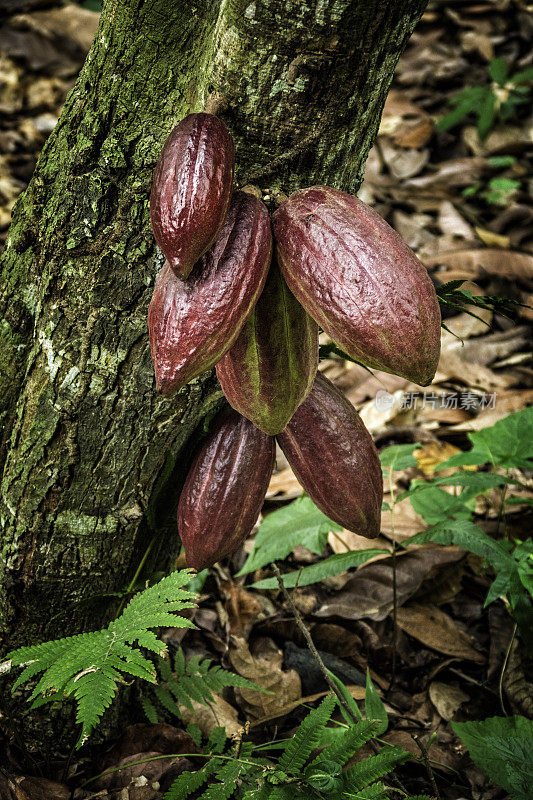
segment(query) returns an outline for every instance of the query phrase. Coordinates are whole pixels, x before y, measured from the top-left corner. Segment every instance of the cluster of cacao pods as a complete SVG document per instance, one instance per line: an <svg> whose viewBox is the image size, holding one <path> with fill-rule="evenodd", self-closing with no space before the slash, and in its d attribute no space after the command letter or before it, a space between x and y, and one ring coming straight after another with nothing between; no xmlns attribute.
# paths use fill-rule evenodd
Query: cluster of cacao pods
<svg viewBox="0 0 533 800"><path fill-rule="evenodd" d="M344 527L371 538L378 534L382 494L382 473L374 443L353 406L318 370L318 324L351 358L372 368L398 374L420 385L428 385L436 370L440 348L440 312L435 290L427 272L398 234L371 208L350 195L328 187L316 186L296 192L279 205L270 222L268 210L254 192L233 190L234 150L232 138L223 122L214 115L200 113L188 115L169 135L155 169L150 204L153 233L167 260L157 278L148 318L151 349L158 389L167 396L214 365L229 406L218 415L189 472L179 500L178 527L188 566L201 569L236 551L253 528L263 502L274 463L276 437L301 484L319 508Z"/></svg>

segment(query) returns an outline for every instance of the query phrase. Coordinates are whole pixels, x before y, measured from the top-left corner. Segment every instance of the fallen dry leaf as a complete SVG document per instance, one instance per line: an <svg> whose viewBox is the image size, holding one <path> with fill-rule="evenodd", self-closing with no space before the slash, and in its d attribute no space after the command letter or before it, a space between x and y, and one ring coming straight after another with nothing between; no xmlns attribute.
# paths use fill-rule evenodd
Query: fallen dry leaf
<svg viewBox="0 0 533 800"><path fill-rule="evenodd" d="M437 681L433 681L429 687L429 696L433 704L442 718L448 721L452 720L461 705L469 700L469 696L456 686L447 684Z"/></svg>
<svg viewBox="0 0 533 800"><path fill-rule="evenodd" d="M485 657L473 647L473 641L464 631L459 628L450 616L435 606L413 605L397 609L397 625L406 633L421 642L428 647L444 654L481 663L485 661Z"/></svg>
<svg viewBox="0 0 533 800"><path fill-rule="evenodd" d="M271 694L264 693L244 688L236 688L235 693L237 701L247 716L256 719L267 716L277 715L280 710L301 697L301 678L295 670L282 671L283 653L271 639L263 638L255 641L253 655L244 639L235 639L234 645L230 650L229 656L233 669L240 675L252 681L264 689L268 690Z"/></svg>
<svg viewBox="0 0 533 800"><path fill-rule="evenodd" d="M238 734L241 730L241 726L238 721L238 711L219 695L215 694L214 699L208 705L204 705L192 700L193 712L184 706L180 706L180 713L181 717L186 724L193 723L197 724L204 736L208 737L215 727L225 727L228 737Z"/></svg>
<svg viewBox="0 0 533 800"><path fill-rule="evenodd" d="M290 703L285 707L280 709L275 713L269 716L258 719L251 724L251 728L259 726L272 719L287 715L296 708L301 705L315 702L330 693L330 690L325 691L299 698L299 699ZM354 700L364 700L366 692L365 687L354 685L346 685L346 688Z"/></svg>
<svg viewBox="0 0 533 800"><path fill-rule="evenodd" d="M414 510L409 498L406 498L396 503L394 510L394 533L392 519L390 511L382 511L381 518L381 533L389 539L401 543L408 539L416 533L426 529L427 526L422 517ZM384 497L384 501L390 504L391 500L390 494L386 493Z"/></svg>
<svg viewBox="0 0 533 800"><path fill-rule="evenodd" d="M460 449L446 442L431 442L424 445L419 449L413 450L413 455L416 459L419 470L426 475L430 476L435 472L439 464L445 461L460 452Z"/></svg>
<svg viewBox="0 0 533 800"><path fill-rule="evenodd" d="M221 590L226 599L225 608L228 620L229 630L231 634L246 637L256 621L264 616L264 607L258 595L247 591L243 588L231 582L221 582Z"/></svg>
<svg viewBox="0 0 533 800"><path fill-rule="evenodd" d="M371 540L346 529L340 532L330 532L328 536L328 543L334 553L343 553L370 549L368 548L386 549L390 548L390 542L381 537ZM386 555L375 556L373 560L386 558Z"/></svg>
<svg viewBox="0 0 533 800"><path fill-rule="evenodd" d="M504 249L508 249L510 246L510 239L508 236L496 233L476 225L475 230L476 234L480 240L489 247L496 247Z"/></svg>
<svg viewBox="0 0 533 800"><path fill-rule="evenodd" d="M533 255L515 251L490 248L475 248L446 252L424 258L424 262L428 267L442 265L460 269L468 269L472 274L479 275L484 271L490 274L499 275L509 278L513 276L530 279L533 277Z"/></svg>
<svg viewBox="0 0 533 800"><path fill-rule="evenodd" d="M386 618L393 608L392 558L361 567L347 582L341 592L323 602L315 613L317 617L337 616L354 620L368 618L378 621ZM417 591L423 582L432 576L439 567L456 562L463 558L463 553L455 548L424 547L398 555L396 572L397 584L397 601L400 606Z"/></svg>
<svg viewBox="0 0 533 800"><path fill-rule="evenodd" d="M289 500L294 499L302 494L303 490L291 468L287 467L279 472L272 475L266 494L266 499L274 498L281 500Z"/></svg>

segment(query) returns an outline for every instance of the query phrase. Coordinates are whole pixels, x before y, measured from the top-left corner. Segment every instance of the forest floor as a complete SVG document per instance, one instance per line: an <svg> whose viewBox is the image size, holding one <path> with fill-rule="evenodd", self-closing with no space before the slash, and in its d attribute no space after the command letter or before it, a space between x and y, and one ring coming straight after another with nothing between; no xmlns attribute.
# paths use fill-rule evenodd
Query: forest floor
<svg viewBox="0 0 533 800"><path fill-rule="evenodd" d="M408 539L438 521L469 520L494 540L524 541L531 531L531 470L496 459L492 471L513 478L511 505L504 486L479 484L460 498L458 485L442 483L423 499L423 493L397 497L420 482L454 476L456 469L438 470L439 463L470 448L474 434L533 404L532 328L533 324L533 122L530 92L514 92L512 77L532 66L533 18L524 3L505 0L453 2L430 4L398 65L360 195L394 226L426 265L437 283L464 281L461 288L476 295L516 301L507 316L477 305L475 316L449 306L439 366L433 385L424 389L396 376L368 371L334 357L320 366L357 408L381 452L396 445L406 446L385 456L385 509L380 539L371 543L347 531L311 531L289 554L272 552L284 574L318 564L331 555L377 548L384 550L362 565L291 590L291 596L327 665L362 701L367 668L388 712L389 724L380 741L401 746L415 757L395 772L410 794L439 793L443 800L501 800L506 796L471 759L451 724L516 714L533 717L531 662L508 605L502 598L483 605L495 573L480 557L450 544L409 545ZM279 589L251 589L249 584L273 576L268 562L237 578L254 545L251 538L229 564L215 566L204 581L199 608L191 615L197 630L168 629L163 637L171 650L211 659L273 692L267 695L238 688L224 690L213 702L177 717L160 707L160 722L136 722L105 748L87 748L53 773L43 764L37 777L21 775L15 750L4 778L0 771L0 798L100 798L142 800L162 797L176 775L193 765L178 756L137 764L150 756L190 752L195 746L183 726L194 720L205 736L222 724L232 736L248 721L250 740L259 743L288 736L328 688ZM0 34L0 238L5 239L13 203L30 178L41 147L55 123L94 34L97 14L74 6L22 14L10 19ZM303 492L280 451L262 517L290 506ZM465 110L449 101L469 87L489 87L465 97ZM455 108L456 121L447 131L436 122ZM84 782L107 769L132 765L97 779L84 789ZM479 121L471 109L483 102Z"/></svg>

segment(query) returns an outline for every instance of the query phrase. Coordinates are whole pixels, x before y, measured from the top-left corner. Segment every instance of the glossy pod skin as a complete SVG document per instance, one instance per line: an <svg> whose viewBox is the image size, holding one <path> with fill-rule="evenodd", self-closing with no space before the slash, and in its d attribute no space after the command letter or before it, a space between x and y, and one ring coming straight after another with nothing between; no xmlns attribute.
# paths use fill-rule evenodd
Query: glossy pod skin
<svg viewBox="0 0 533 800"><path fill-rule="evenodd" d="M186 479L179 501L177 518L179 534L185 549L187 566L200 571L236 551L252 530L261 509L273 468L275 455L275 440L257 429L253 424L229 407L219 414L215 420L210 434L197 454Z"/></svg>
<svg viewBox="0 0 533 800"><path fill-rule="evenodd" d="M156 241L177 276L186 279L197 261L213 244L219 234L228 210L232 191L234 167L234 147L232 138L224 123L218 117L205 113L194 113L187 116L172 130L165 143L154 172L150 202L152 228Z"/></svg>
<svg viewBox="0 0 533 800"><path fill-rule="evenodd" d="M434 287L425 268L397 233L371 208L355 197L328 187L316 186L293 193L272 216L279 264L289 287L308 312L351 357L369 367L400 375L420 385L428 385L434 376L440 353L440 310Z"/></svg>
<svg viewBox="0 0 533 800"><path fill-rule="evenodd" d="M318 366L318 327L289 290L277 266L274 262L270 269L265 287L254 309L233 346L217 364L217 374L226 398L233 407L267 434L274 435L282 431L297 408L311 390Z"/></svg>
<svg viewBox="0 0 533 800"><path fill-rule="evenodd" d="M300 483L316 505L330 518L345 528L368 538L375 538L379 533L383 486L382 472L377 451L371 437L354 408L337 388L318 372L313 387L308 397L299 407L285 429L277 438L279 443Z"/></svg>
<svg viewBox="0 0 533 800"><path fill-rule="evenodd" d="M148 314L148 324L152 357L156 378L156 388L164 394L169 395L215 364L234 343L251 312L264 286L271 260L272 238L269 216L264 204L251 194L235 192L223 228L214 246L195 266L187 282L177 279L167 261L158 276Z"/></svg>

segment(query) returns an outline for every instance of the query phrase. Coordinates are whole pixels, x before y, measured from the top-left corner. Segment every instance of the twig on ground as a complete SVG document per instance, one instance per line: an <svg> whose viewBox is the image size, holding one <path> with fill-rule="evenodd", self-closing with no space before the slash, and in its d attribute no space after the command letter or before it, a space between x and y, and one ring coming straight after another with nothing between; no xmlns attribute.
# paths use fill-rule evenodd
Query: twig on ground
<svg viewBox="0 0 533 800"><path fill-rule="evenodd" d="M314 644L309 630L305 624L300 613L293 601L284 584L282 576L276 562L272 566L280 589L310 650L318 665L328 686L338 699L340 705L357 725L360 721L355 713L350 707L342 694L332 680L325 666L323 661ZM394 775L390 775L389 779L402 794L407 797L408 793L403 785ZM375 741L370 740L369 744L375 753L377 754L381 751Z"/></svg>
<svg viewBox="0 0 533 800"><path fill-rule="evenodd" d="M423 761L430 780L433 791L437 800L441 800L440 792L437 786L433 770L430 763L428 755L428 746L422 742L417 734L413 734L412 737L421 752Z"/></svg>

